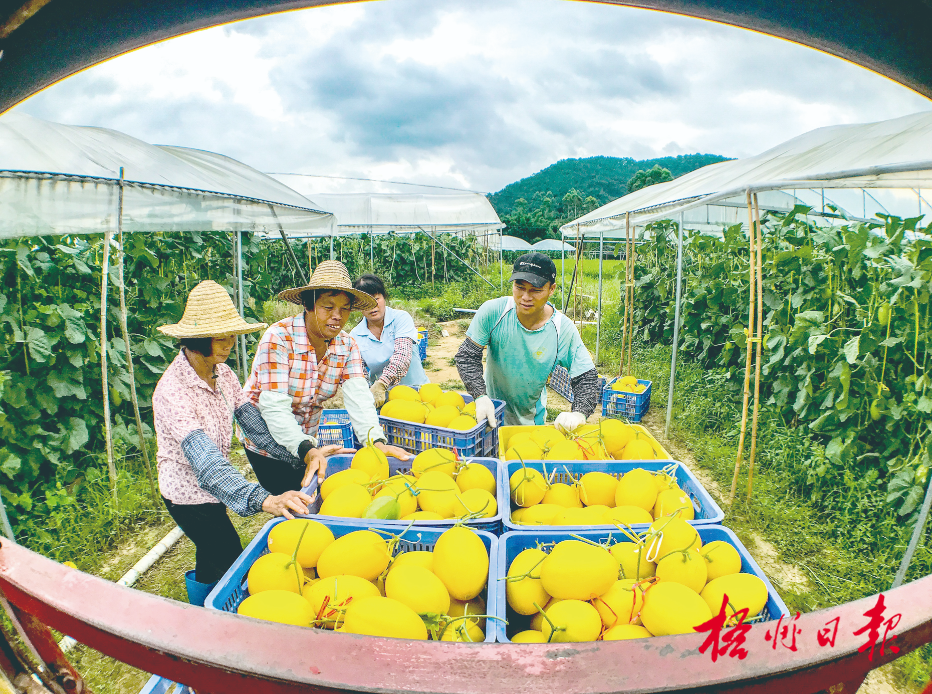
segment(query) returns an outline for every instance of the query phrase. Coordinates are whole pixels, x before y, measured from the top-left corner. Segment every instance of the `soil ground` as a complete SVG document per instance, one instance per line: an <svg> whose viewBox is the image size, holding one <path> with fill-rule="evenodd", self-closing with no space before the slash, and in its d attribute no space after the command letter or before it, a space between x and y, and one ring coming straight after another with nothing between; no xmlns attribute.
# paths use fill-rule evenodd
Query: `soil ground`
<svg viewBox="0 0 932 694"><path fill-rule="evenodd" d="M149 678L147 674L79 645L68 656L84 675L91 689L99 694L136 694ZM468 318L437 324L437 330L431 332L425 369L431 382L442 384L445 389L463 389L453 358L464 337L469 322ZM194 547L184 536L154 567L139 579L134 588L185 602L184 572L194 566ZM664 437L665 410L661 407L653 407L640 422L673 457L687 465L722 508L726 507L726 493L699 464L688 448ZM749 551L777 588L808 589L808 577L796 567L780 561L776 548L763 536L754 533ZM102 577L117 580L174 526L170 522L153 526L113 552L101 572ZM871 672L860 690L860 694L893 694L919 691L916 687L905 689L894 684L897 678L892 674L895 662ZM245 546L270 518L261 513L249 518L240 518L231 513L231 517ZM554 391L548 389L548 411L551 419L555 412L570 411L571 404ZM232 461L249 477L255 479L240 448L231 454ZM343 399L339 396L326 404L330 407L339 407ZM601 413L597 410L589 421L598 421Z"/></svg>

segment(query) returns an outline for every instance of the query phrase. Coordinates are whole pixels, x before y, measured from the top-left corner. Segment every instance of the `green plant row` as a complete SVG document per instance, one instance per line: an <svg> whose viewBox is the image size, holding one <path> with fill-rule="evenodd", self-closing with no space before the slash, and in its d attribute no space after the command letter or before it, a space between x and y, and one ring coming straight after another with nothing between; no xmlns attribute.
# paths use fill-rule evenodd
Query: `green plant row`
<svg viewBox="0 0 932 694"><path fill-rule="evenodd" d="M87 495L104 469L103 397L100 368L100 292L104 244L102 234L76 237L42 237L0 243L0 482L0 490L16 534L34 538L48 533L49 517ZM176 354L176 344L156 330L157 326L180 320L188 293L200 280L213 279L235 296L233 235L217 232L186 234L138 234L125 236L125 272L128 328L146 437L151 438L151 395L161 374ZM421 234L380 236L369 238L336 237L334 254L346 263L353 277L370 270L381 274L390 286L417 287L436 279L438 296L443 296L443 280L462 279L469 271L438 243ZM303 278L282 241L246 235L243 248L245 313L248 320L262 320L265 302L286 287L300 285ZM111 257L107 342L109 395L118 450L138 456L125 350L120 329L116 252ZM291 245L298 261L305 266L330 258L329 238ZM444 235L440 241L463 260L473 263L482 260L475 240ZM257 336L248 336L250 347Z"/></svg>
<svg viewBox="0 0 932 694"><path fill-rule="evenodd" d="M798 207L789 215L767 215L763 221L763 360L761 389L763 401L787 427L806 427L824 446L824 454L811 456L798 472L816 500L853 486L884 489L885 499L902 517L911 518L922 499L930 465L932 396L928 371L929 296L932 285L932 239L917 230L918 219L884 218L875 223L850 223L828 228L813 227L805 218L808 208ZM748 238L738 224L719 237L690 233L685 245L681 348L685 356L705 366L720 366L737 399L744 383L749 295ZM667 221L650 226L651 240L638 248L635 319L639 337L648 342L672 340L675 254L674 225Z"/></svg>

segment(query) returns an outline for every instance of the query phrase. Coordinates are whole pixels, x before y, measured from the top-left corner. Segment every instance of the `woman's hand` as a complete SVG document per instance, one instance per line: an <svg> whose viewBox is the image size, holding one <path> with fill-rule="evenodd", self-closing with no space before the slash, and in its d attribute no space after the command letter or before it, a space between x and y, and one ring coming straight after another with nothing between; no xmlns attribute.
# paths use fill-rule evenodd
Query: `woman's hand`
<svg viewBox="0 0 932 694"><path fill-rule="evenodd" d="M411 455L401 448L395 446L389 445L382 441L378 441L373 445L387 456L394 457L405 462L410 459Z"/></svg>
<svg viewBox="0 0 932 694"><path fill-rule="evenodd" d="M268 496L262 504L262 510L275 516L282 516L289 520L293 518L292 512L306 515L308 512L308 504L313 502L316 497L316 492L313 497L298 491L287 491L278 496Z"/></svg>
<svg viewBox="0 0 932 694"><path fill-rule="evenodd" d="M302 481L302 486L305 487L309 485L315 474L318 479L318 484L322 484L326 476L326 471L327 465L326 458L332 455L354 453L354 449L343 448L341 444L332 444L317 448L311 448L305 456L306 471Z"/></svg>

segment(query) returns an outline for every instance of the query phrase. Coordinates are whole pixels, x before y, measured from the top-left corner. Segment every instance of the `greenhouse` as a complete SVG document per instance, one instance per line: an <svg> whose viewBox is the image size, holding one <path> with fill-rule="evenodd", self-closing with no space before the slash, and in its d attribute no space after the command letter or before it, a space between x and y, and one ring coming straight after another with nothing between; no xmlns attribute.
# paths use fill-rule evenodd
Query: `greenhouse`
<svg viewBox="0 0 932 694"><path fill-rule="evenodd" d="M932 213L929 196L932 185L932 111L885 121L819 128L792 139L753 157L710 165L669 182L643 188L599 208L561 227L562 237L575 242L581 254L585 244L599 243L600 252L606 241L630 240L633 245L649 237L652 223L668 220L677 222L677 284L670 386L667 402L672 400L680 319L683 231L689 229L720 235L725 227L740 224L747 230L752 194L760 211L788 214L801 209L810 223L823 226L849 222L877 221L879 215L918 217ZM600 263L599 287L601 296L602 275ZM672 407L667 408L667 429ZM601 328L601 305L598 320Z"/></svg>

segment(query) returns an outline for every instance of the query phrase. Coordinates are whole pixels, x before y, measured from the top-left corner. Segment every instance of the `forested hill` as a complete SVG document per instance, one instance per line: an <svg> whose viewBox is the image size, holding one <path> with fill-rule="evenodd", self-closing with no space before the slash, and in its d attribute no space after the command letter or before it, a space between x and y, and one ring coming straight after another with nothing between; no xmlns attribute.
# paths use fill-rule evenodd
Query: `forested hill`
<svg viewBox="0 0 932 694"><path fill-rule="evenodd" d="M639 171L648 170L656 165L669 170L674 178L704 166L726 160L724 156L707 154L684 155L643 160L602 156L583 158L564 159L533 175L511 184L490 196L490 201L501 219L513 211L515 201L521 198L530 202L536 193L552 193L554 199L560 201L569 190L575 189L595 198L600 206L627 193L626 183Z"/></svg>

